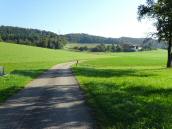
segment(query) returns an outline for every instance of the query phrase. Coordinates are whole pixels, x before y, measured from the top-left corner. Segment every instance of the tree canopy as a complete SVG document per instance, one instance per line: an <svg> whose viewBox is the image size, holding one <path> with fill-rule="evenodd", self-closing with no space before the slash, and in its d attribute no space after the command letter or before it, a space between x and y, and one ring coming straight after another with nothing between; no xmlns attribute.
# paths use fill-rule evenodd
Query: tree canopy
<svg viewBox="0 0 172 129"><path fill-rule="evenodd" d="M156 2L153 0L147 0L147 5L140 5L138 8L138 13L139 17L137 17L141 20L143 18L148 17L152 18L156 20L155 25L157 29L157 31L156 35L158 36L159 40L163 40L167 41L171 38L172 26L172 1L170 0L159 0Z"/></svg>
<svg viewBox="0 0 172 129"><path fill-rule="evenodd" d="M168 58L167 67L172 67L172 54L171 50L172 44L172 0L157 0L156 2L153 0L147 0L146 3L147 4L141 5L138 7L138 15L139 20L140 20L146 17L151 18L155 20L155 26L157 30L156 35L159 38L160 42L162 40L168 42Z"/></svg>

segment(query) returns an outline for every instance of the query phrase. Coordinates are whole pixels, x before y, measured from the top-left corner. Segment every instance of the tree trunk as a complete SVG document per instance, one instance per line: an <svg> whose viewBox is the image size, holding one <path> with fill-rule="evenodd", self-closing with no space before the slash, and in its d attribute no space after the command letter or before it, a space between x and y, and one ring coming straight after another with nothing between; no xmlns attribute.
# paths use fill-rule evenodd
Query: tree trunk
<svg viewBox="0 0 172 129"><path fill-rule="evenodd" d="M168 45L168 55L167 68L171 68L172 66L172 48L171 50L172 46L172 39L170 38Z"/></svg>

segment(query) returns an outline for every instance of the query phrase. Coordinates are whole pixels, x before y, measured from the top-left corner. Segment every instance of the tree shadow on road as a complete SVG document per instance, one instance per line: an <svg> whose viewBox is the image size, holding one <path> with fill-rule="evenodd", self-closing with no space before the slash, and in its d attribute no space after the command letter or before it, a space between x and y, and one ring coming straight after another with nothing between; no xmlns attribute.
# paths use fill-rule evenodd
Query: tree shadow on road
<svg viewBox="0 0 172 129"><path fill-rule="evenodd" d="M6 105L3 107L0 106L0 127L1 129L10 128L20 128L31 129L54 128L80 128L83 126L87 125L92 124L92 120L87 116L83 116L84 113L88 111L88 113L90 109L86 107L84 102L83 99L83 94L79 93L78 92L79 88L73 85L52 85L47 87L43 86L39 86L27 88L20 92L18 94L7 101L8 105Z"/></svg>
<svg viewBox="0 0 172 129"><path fill-rule="evenodd" d="M31 80L36 78L40 79L44 79L60 77L66 77L71 76L73 75L71 71L68 69L53 69L49 70L45 69L31 69L29 70L15 70L10 73L11 76L15 78L19 80L16 81L21 81L18 79L20 79L19 77L17 78L14 76L27 77L29 77L25 79L27 80ZM12 83L12 81L6 88L0 89L0 103L4 102L7 98L13 95L25 87L24 85L19 85L19 83L17 82ZM5 79L5 83L7 83L11 80L9 76L9 78ZM42 74L45 72L46 72L46 74Z"/></svg>
<svg viewBox="0 0 172 129"><path fill-rule="evenodd" d="M69 70L69 68L67 69L49 69L51 70L45 69L38 69L34 70L36 69L24 70L15 70L11 72L11 74L16 75L29 77L33 79L37 77L43 73L44 72L46 72L46 76L45 74L39 77L42 78L52 78L59 77L72 76L72 74Z"/></svg>

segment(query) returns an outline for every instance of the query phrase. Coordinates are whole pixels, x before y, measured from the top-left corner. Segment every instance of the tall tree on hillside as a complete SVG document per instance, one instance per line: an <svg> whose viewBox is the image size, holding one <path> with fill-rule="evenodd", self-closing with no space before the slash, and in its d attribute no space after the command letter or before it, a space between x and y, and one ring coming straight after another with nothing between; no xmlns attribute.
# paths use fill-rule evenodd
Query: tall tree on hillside
<svg viewBox="0 0 172 129"><path fill-rule="evenodd" d="M168 44L168 56L167 67L172 67L172 0L157 0L156 2L153 0L147 0L146 3L147 4L141 5L138 7L138 19L140 20L146 17L151 18L155 20L155 24L157 31L156 35L158 36L160 42L161 40L166 41Z"/></svg>

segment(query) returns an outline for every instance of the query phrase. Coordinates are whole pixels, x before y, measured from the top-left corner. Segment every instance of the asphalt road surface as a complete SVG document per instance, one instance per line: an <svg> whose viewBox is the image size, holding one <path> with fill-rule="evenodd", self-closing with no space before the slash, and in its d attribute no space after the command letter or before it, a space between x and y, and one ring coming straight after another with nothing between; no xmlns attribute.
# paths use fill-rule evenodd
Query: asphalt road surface
<svg viewBox="0 0 172 129"><path fill-rule="evenodd" d="M82 92L79 88L79 86L76 80L71 71L70 67L73 63L72 61L71 63L61 64L54 67L27 85L27 87L14 96L12 97L3 104L0 105L0 129L93 129L94 122L90 115L90 109L85 105L84 100L84 96Z"/></svg>

